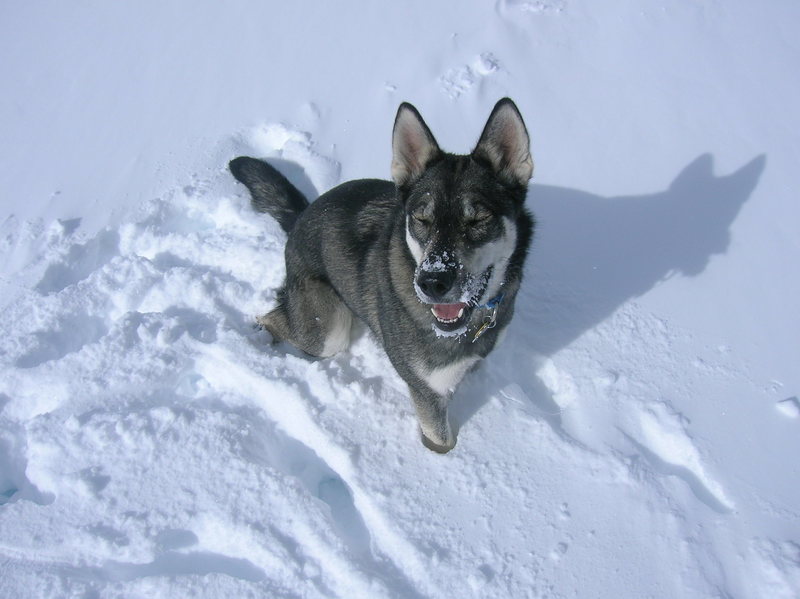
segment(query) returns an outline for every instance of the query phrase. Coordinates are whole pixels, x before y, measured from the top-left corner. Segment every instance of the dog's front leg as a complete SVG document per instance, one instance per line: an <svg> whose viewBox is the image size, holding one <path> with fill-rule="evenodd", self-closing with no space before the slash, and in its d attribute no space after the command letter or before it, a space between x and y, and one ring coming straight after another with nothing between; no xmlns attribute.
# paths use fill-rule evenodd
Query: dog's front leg
<svg viewBox="0 0 800 599"><path fill-rule="evenodd" d="M427 448L440 453L445 453L449 451L455 446L456 440L449 423L447 406L451 395L443 396L435 392L425 385L421 385L409 386L411 398L414 404L422 435L422 442Z"/></svg>

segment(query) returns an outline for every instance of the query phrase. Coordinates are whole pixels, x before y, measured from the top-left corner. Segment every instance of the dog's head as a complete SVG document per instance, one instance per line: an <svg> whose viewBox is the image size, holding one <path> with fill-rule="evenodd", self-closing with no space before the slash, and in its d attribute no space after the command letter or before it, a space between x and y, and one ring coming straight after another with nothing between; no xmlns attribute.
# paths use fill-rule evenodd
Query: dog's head
<svg viewBox="0 0 800 599"><path fill-rule="evenodd" d="M446 335L457 335L463 333L474 309L502 293L510 260L522 243L527 244L529 230L519 231L519 217L523 214L527 185L533 170L528 133L518 109L510 99L504 98L496 104L474 150L468 155L453 155L442 151L416 109L406 102L399 107L393 131L392 175L405 208L407 246L416 263L414 286L420 301L431 306L432 322L437 332Z"/></svg>

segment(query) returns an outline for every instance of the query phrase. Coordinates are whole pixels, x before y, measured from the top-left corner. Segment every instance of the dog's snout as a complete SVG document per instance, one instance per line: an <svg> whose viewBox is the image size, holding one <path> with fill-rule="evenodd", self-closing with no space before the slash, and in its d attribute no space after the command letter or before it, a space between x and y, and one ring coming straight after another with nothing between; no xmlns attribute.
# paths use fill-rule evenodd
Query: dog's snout
<svg viewBox="0 0 800 599"><path fill-rule="evenodd" d="M420 271L417 277L417 284L424 294L434 301L443 299L446 294L450 291L456 281L457 271L448 269L440 271Z"/></svg>

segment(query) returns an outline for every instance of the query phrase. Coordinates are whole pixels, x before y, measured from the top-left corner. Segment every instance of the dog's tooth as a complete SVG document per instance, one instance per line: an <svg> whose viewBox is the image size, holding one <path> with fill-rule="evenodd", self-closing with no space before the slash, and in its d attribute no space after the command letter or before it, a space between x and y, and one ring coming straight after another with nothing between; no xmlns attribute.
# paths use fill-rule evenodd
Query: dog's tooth
<svg viewBox="0 0 800 599"><path fill-rule="evenodd" d="M464 308L462 307L459 311L457 318L461 318L463 316L464 312Z"/></svg>

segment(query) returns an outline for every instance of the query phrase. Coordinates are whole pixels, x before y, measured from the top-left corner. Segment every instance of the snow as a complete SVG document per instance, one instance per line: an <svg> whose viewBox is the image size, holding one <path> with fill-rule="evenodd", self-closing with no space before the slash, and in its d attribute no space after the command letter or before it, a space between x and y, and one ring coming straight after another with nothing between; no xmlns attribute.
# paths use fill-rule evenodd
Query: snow
<svg viewBox="0 0 800 599"><path fill-rule="evenodd" d="M800 116L796 3L536 0L285 3L85 2L6 3L0 10L0 158L0 597L795 597L800 595L800 406L797 203ZM252 326L272 305L283 275L283 233L275 222L251 211L246 193L226 171L227 160L242 153L269 158L311 197L343 180L389 176L391 124L400 101L414 102L443 148L464 153L475 143L494 103L506 94L516 101L530 130L536 169L527 204L539 222L515 315L502 345L461 384L450 409L459 444L445 456L423 448L405 386L364 326L355 327L351 348L328 360L311 360Z"/></svg>

